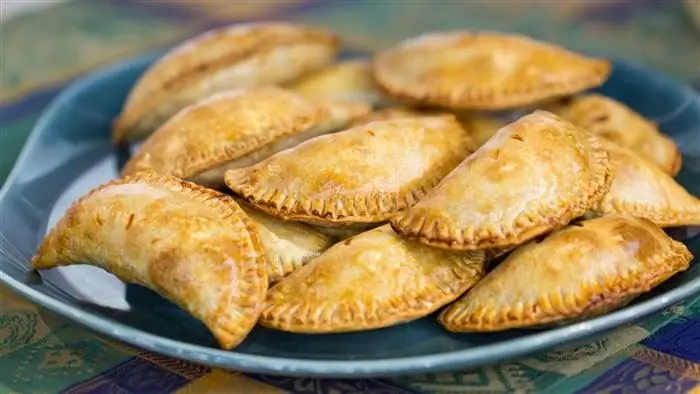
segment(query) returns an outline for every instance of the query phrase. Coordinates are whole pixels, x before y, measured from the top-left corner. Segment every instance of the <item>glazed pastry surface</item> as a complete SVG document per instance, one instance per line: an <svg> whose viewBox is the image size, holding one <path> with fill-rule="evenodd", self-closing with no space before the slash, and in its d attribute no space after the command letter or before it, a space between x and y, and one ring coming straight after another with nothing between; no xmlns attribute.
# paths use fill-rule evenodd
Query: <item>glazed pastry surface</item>
<svg viewBox="0 0 700 394"><path fill-rule="evenodd" d="M138 284L147 287L173 302L206 325L224 349L230 349L239 344L253 327L259 316L268 285L264 252L252 223L235 202L228 196L170 176L160 176L150 173L141 173L102 185L77 201L42 242L31 264L33 269L48 269L65 265L88 264L102 268L125 282Z"/></svg>
<svg viewBox="0 0 700 394"><path fill-rule="evenodd" d="M406 240L394 233L388 224L336 244L324 253L270 289L265 309L261 317L261 324L274 328L287 331L309 333L341 332L363 330L388 326L426 316L456 298L481 278L484 272L484 256L482 252L459 253L440 250Z"/></svg>
<svg viewBox="0 0 700 394"><path fill-rule="evenodd" d="M401 100L456 109L477 109L490 110L516 108L531 105L544 100L575 93L601 84L608 78L611 68L608 60L589 58L558 46L518 35L492 32L462 31L461 30L429 33L408 39L391 48L376 54L373 64L373 75L384 92L391 97Z"/></svg>
<svg viewBox="0 0 700 394"><path fill-rule="evenodd" d="M121 113L114 123L113 139L116 144L144 139L163 123L181 109L213 94L235 88L284 83L325 66L333 61L340 47L338 38L331 32L306 26L280 22L257 22L245 24L238 24L215 29L192 38L175 47L149 68L139 79L129 93Z"/></svg>
<svg viewBox="0 0 700 394"><path fill-rule="evenodd" d="M577 223L553 233L541 241L532 241L519 247L464 296L441 313L438 321L450 331L463 332L498 331L513 328L529 327L599 315L624 305L640 294L650 290L679 272L686 270L693 256L683 244L670 238L657 226L645 219L619 215L612 215Z"/></svg>
<svg viewBox="0 0 700 394"><path fill-rule="evenodd" d="M438 116L373 122L333 134L317 137L288 150L279 153L253 166L227 171L225 178L226 184L232 191L263 211L285 220L294 220L333 227L379 223L414 204L474 149L472 140L452 116Z"/></svg>
<svg viewBox="0 0 700 394"><path fill-rule="evenodd" d="M608 155L599 142L599 138L546 111L536 111L504 127L484 145L464 161L425 197L410 209L392 218L391 223L395 230L406 237L437 247L459 250L472 250L513 246L563 225L594 207L610 186L611 179Z"/></svg>

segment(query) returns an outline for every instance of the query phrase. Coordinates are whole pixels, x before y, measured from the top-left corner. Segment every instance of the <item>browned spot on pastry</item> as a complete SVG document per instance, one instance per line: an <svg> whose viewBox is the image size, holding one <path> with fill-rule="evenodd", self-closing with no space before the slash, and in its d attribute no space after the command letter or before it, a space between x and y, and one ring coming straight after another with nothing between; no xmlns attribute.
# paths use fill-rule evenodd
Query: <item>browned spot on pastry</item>
<svg viewBox="0 0 700 394"><path fill-rule="evenodd" d="M645 228L631 225L625 222L620 222L615 227L615 231L619 233L619 241L628 253L632 253L639 260L644 261L654 255L661 246L656 238Z"/></svg>
<svg viewBox="0 0 700 394"><path fill-rule="evenodd" d="M127 221L125 228L126 229L128 230L132 226L134 218L134 214L130 214Z"/></svg>

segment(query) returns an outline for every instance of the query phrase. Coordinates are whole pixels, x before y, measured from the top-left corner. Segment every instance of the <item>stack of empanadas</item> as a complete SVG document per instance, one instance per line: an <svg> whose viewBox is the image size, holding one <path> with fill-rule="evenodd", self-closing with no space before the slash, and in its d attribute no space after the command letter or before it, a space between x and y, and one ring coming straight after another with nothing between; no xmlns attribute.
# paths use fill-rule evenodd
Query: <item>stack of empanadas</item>
<svg viewBox="0 0 700 394"><path fill-rule="evenodd" d="M123 169L122 177L95 189L77 201L44 240L31 264L36 269L83 263L99 266L125 281L143 285L169 299L206 324L223 348L235 348L258 323L284 331L315 333L370 330L425 317L442 308L438 321L450 331L494 331L571 321L605 313L623 305L688 267L693 257L685 246L666 235L661 227L700 225L700 202L673 179L683 163L678 148L656 125L614 99L583 92L606 81L611 63L517 35L492 32L457 31L433 33L413 38L366 59L333 62L341 44L331 31L282 23L258 23L221 28L183 43L151 67L133 88L113 129L114 142L145 140ZM500 264L495 257L510 253Z"/></svg>

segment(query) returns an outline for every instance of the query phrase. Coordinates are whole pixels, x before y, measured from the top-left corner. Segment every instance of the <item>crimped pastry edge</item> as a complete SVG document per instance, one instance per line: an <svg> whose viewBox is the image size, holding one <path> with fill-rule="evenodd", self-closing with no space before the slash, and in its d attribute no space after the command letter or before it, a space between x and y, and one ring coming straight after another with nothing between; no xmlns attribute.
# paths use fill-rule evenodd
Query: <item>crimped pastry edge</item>
<svg viewBox="0 0 700 394"><path fill-rule="evenodd" d="M74 202L63 218L68 218L76 207L105 189L115 185L142 183L150 185L163 187L174 192L182 193L201 203L215 212L223 220L236 226L240 220L246 229L248 234L250 243L257 253L257 258L253 264L242 267L240 283L246 284L246 287L239 289L238 294L244 294L252 298L252 302L257 306L240 308L249 313L240 314L244 319L233 320L230 316L218 320L216 326L209 327L222 348L229 349L233 348L242 342L255 325L259 316L267 290L268 285L264 250L259 238L258 232L253 223L238 205L231 197L207 188L167 175L159 175L152 172L140 172L129 176L112 180L93 189ZM39 256L35 255L31 262L32 269L43 269L34 266ZM62 218L47 237L59 230L59 225L64 219ZM225 309L219 305L216 309Z"/></svg>
<svg viewBox="0 0 700 394"><path fill-rule="evenodd" d="M377 54L372 60L372 72L378 87L386 95L397 100L422 103L440 106L452 109L497 110L511 109L538 103L545 100L573 94L602 85L612 72L612 66L609 60L601 58L587 58L582 55L583 60L591 63L590 72L567 81L548 86L540 84L530 85L520 85L509 90L485 89L467 89L445 91L427 88L418 91L413 84L395 83L394 79L384 73L381 64L386 57L394 56L396 51L400 51L407 41L403 41L399 46ZM548 49L570 51L565 48L549 43L535 40L523 35L499 33L484 31L462 30L448 34L458 33L466 35L500 35L507 39L519 39L533 42L538 45L547 46ZM413 39L420 39L420 36Z"/></svg>
<svg viewBox="0 0 700 394"><path fill-rule="evenodd" d="M562 305L552 302L528 305L524 305L520 316L514 311L509 308L498 311L494 320L489 322L479 321L472 315L466 314L460 309L459 300L442 311L438 317L439 323L448 330L454 332L491 332L517 328L525 328L569 320L602 309L620 307L627 301L654 288L674 275L687 269L694 255L680 242L670 239L670 247L654 256L650 265L662 271L649 274L646 280L638 280L636 284L626 289L620 289L620 280L606 283L606 287L598 291L584 291L578 290L578 294L573 294L576 304L572 307L566 305L567 311L562 313ZM561 303L565 303L571 293L567 294L552 294L544 295L550 300L559 296ZM535 310L545 314L544 316L534 316Z"/></svg>
<svg viewBox="0 0 700 394"><path fill-rule="evenodd" d="M612 181L612 171L609 164L609 154L601 145L599 138L590 133L581 131L586 136L593 151L594 176L592 182L586 187L587 193L580 199L572 203L564 201L558 201L557 207L542 207L534 212L525 212L518 216L512 224L504 226L478 229L469 228L465 229L452 229L444 223L431 218L421 217L417 214L412 214L410 210L390 219L391 226L398 233L410 239L438 248L463 251L493 248L512 247L544 233L565 226L572 220L582 215L600 201L610 188Z"/></svg>
<svg viewBox="0 0 700 394"><path fill-rule="evenodd" d="M268 25L274 27L278 26L295 27L302 34L291 39L283 37L277 41L263 46L259 46L243 52L236 50L230 55L222 57L211 63L190 69L181 74L174 76L156 91L153 95L163 95L174 89L181 90L195 83L203 74L223 70L255 56L267 53L282 47L314 43L328 46L329 51L335 54L340 50L340 38L335 34L329 31L305 25L280 22L255 22L224 27L219 30L250 27L263 29ZM112 127L112 143L116 146L121 146L131 141L143 139L142 132L135 133L134 130L144 129L143 123L149 111L155 107L154 100L135 115L126 112L129 98L135 89L139 88L139 79L129 93L125 107L114 121ZM209 33L220 31L213 30L190 39L181 43L157 61L162 62L167 57L174 54L185 45L189 44ZM156 120L152 119L148 123L162 124L170 117L157 113Z"/></svg>
<svg viewBox="0 0 700 394"><path fill-rule="evenodd" d="M248 176L245 172L237 172L233 170L227 172L225 176L225 183L232 191L260 210L279 218L286 220L295 220L315 225L338 227L346 227L346 225L380 223L386 221L395 215L409 208L415 204L431 190L443 177L434 176L424 181L422 186L417 187L409 191L390 193L383 192L371 194L356 195L351 197L336 195L329 199L319 199L298 201L284 194L283 190L267 189L262 185L258 187L246 187L245 183ZM237 179L234 174L240 174Z"/></svg>
<svg viewBox="0 0 700 394"><path fill-rule="evenodd" d="M304 333L334 333L360 331L381 328L403 323L423 317L439 309L454 300L465 292L481 279L485 273L486 262L484 254L480 252L469 252L469 259L478 254L477 260L481 260L481 266L469 265L464 270L465 276L470 277L457 287L460 276L454 274L455 281L447 284L449 289L441 291L439 295L431 294L404 294L400 297L395 297L381 305L369 305L369 307L358 301L353 304L345 305L345 310L340 310L336 303L327 302L319 304L307 303L295 303L289 302L277 304L267 303L258 322L263 326L289 332Z"/></svg>
<svg viewBox="0 0 700 394"><path fill-rule="evenodd" d="M647 219L661 227L693 226L700 225L700 200L698 200L694 206L690 207L690 209L678 210L667 209L661 210L658 207L615 199L609 201L603 200L593 212L603 215L610 214L626 214Z"/></svg>

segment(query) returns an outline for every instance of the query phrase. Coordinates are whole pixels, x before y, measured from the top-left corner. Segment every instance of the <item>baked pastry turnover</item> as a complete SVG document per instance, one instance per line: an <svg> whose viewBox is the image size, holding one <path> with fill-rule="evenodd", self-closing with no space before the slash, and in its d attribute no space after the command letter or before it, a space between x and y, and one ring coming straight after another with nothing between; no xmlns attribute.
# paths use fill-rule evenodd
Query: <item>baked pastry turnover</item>
<svg viewBox="0 0 700 394"><path fill-rule="evenodd" d="M414 204L474 149L472 141L453 116L437 116L373 122L333 134L316 137L295 147L281 152L253 166L229 170L225 176L226 185L234 192L256 207L274 216L288 220L295 220L328 227L367 226L380 223Z"/></svg>
<svg viewBox="0 0 700 394"><path fill-rule="evenodd" d="M386 105L390 102L377 87L372 75L370 61L363 59L359 59L336 63L300 78L287 86L291 90L305 97L316 99L325 99L357 101L369 104L373 106L381 106Z"/></svg>
<svg viewBox="0 0 700 394"><path fill-rule="evenodd" d="M693 256L682 243L674 241L657 226L645 219L628 216L613 215L580 222L553 233L541 241L532 241L518 248L459 300L444 310L439 317L440 323L451 331L464 332L497 331L513 328L529 327L599 315L624 305L639 295L650 290L679 272L686 270Z"/></svg>
<svg viewBox="0 0 700 394"><path fill-rule="evenodd" d="M598 94L588 94L566 99L548 109L577 125L606 138L621 146L632 150L651 162L656 164L665 172L673 176L679 172L682 164L681 155L674 141L659 131L656 125L620 102Z"/></svg>
<svg viewBox="0 0 700 394"><path fill-rule="evenodd" d="M646 218L663 227L669 227L689 225L700 225L700 200L689 193L669 175L662 170L658 166L643 158L633 151L606 140L602 142L609 153L613 176L613 182L609 190L594 210L601 214L621 213Z"/></svg>
<svg viewBox="0 0 700 394"><path fill-rule="evenodd" d="M573 219L582 215L599 201L610 186L611 178L607 152L600 145L599 138L546 111L536 111L504 127L483 146L465 160L425 197L410 209L392 218L391 223L395 230L406 237L437 247L459 250L469 250L510 247L566 224Z"/></svg>
<svg viewBox="0 0 700 394"><path fill-rule="evenodd" d="M127 97L124 107L114 126L113 139L116 144L143 139L179 110L212 94L234 88L284 83L321 68L334 60L340 46L338 38L331 32L311 27L280 22L263 22L259 23L238 24L209 31L182 43L170 51L148 69L139 79Z"/></svg>
<svg viewBox="0 0 700 394"><path fill-rule="evenodd" d="M269 282L273 283L278 281L319 255L333 244L332 238L310 227L301 223L276 219L249 206L244 201L238 202L240 206L253 222L258 233L267 258L267 273Z"/></svg>
<svg viewBox="0 0 700 394"><path fill-rule="evenodd" d="M483 276L485 263L483 252L452 252L429 247L406 240L395 234L387 224L378 228L340 242L269 290L266 306L261 316L260 323L266 326L287 331L306 333L322 333L364 330L388 326L426 316L459 296Z"/></svg>
<svg viewBox="0 0 700 394"><path fill-rule="evenodd" d="M230 197L176 178L148 173L139 174L110 182L93 190L76 202L43 241L31 263L33 269L48 269L65 265L88 264L103 268L125 282L140 284L167 298L204 323L217 339L222 348L229 349L240 343L256 323L268 286L264 253L257 233L248 217Z"/></svg>
<svg viewBox="0 0 700 394"><path fill-rule="evenodd" d="M311 101L293 93L277 87L265 86L218 93L194 105L185 108L151 135L124 167L122 175L143 171L151 171L161 174L172 175L204 185L217 188L223 186L223 175L226 169L252 165L279 151L289 148L307 139L342 128L355 118L369 113L370 107L363 103L323 102Z"/></svg>
<svg viewBox="0 0 700 394"><path fill-rule="evenodd" d="M538 41L519 35L491 32L462 31L458 30L425 34L405 41L376 55L373 64L373 74L380 87L392 98L456 109L505 109L526 106L551 98L568 95L602 84L608 77L611 67L608 60L589 58L555 45Z"/></svg>

